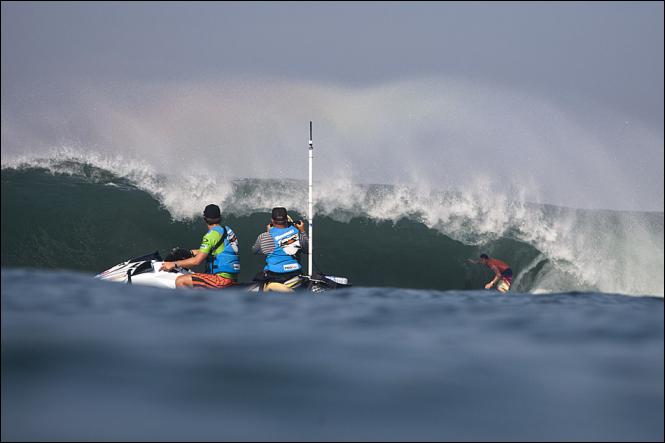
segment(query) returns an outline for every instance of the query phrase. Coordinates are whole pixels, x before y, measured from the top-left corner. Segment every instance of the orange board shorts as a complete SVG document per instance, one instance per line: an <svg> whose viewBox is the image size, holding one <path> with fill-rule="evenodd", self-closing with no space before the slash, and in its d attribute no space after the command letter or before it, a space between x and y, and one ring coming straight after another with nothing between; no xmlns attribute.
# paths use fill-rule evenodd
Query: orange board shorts
<svg viewBox="0 0 665 443"><path fill-rule="evenodd" d="M219 275L211 274L199 273L195 273L191 275L192 283L194 288L220 289L232 286L236 284L236 280L223 277Z"/></svg>

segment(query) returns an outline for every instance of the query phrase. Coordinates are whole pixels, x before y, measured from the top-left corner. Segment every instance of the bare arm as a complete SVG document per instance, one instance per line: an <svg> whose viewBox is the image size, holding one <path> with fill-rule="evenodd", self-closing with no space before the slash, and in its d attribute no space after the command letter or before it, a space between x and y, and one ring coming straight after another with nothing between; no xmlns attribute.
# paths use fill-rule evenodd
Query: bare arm
<svg viewBox="0 0 665 443"><path fill-rule="evenodd" d="M176 265L182 267L189 268L197 266L203 263L206 259L208 255L207 253L203 253L198 250L197 249L197 253L192 257L184 260L180 260L175 262Z"/></svg>
<svg viewBox="0 0 665 443"><path fill-rule="evenodd" d="M490 268L495 272L495 276L493 280L487 284L485 286L486 289L490 289L492 287L499 281L501 277L501 273L497 267L493 265L490 265Z"/></svg>
<svg viewBox="0 0 665 443"><path fill-rule="evenodd" d="M199 265L203 263L206 259L208 255L207 253L203 253L196 249L196 253L193 257L183 260L178 260L174 262L164 262L161 267L159 271L168 271L178 266L186 268L191 268ZM192 252L194 253L194 249Z"/></svg>

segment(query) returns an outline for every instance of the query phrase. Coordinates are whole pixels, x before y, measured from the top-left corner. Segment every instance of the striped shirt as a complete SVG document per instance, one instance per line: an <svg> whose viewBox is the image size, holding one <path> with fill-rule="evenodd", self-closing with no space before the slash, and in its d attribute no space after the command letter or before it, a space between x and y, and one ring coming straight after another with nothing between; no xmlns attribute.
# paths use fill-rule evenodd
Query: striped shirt
<svg viewBox="0 0 665 443"><path fill-rule="evenodd" d="M269 232L264 232L258 236L252 250L254 254L259 254L268 255L273 253L275 249L275 242L273 238ZM303 253L307 253L308 247L308 243L309 239L306 232L299 232L299 241L301 246L301 250Z"/></svg>

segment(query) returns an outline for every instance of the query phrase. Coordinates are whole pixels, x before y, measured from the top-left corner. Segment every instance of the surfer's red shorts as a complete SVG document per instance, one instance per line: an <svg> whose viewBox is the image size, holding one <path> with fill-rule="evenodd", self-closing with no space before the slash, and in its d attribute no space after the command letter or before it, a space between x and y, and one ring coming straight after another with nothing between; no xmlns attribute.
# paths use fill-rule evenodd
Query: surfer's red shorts
<svg viewBox="0 0 665 443"><path fill-rule="evenodd" d="M216 289L220 289L235 285L236 281L235 280L226 278L219 275L208 274L202 273L195 273L191 275L193 287L198 288Z"/></svg>

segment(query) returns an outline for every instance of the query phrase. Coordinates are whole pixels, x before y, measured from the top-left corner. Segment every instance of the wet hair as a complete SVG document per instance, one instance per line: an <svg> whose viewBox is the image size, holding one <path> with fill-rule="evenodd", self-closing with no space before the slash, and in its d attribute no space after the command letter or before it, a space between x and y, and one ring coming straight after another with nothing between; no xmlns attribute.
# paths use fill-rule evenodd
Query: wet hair
<svg viewBox="0 0 665 443"><path fill-rule="evenodd" d="M221 218L215 218L215 219L204 217L205 222L209 225L220 224L221 220Z"/></svg>
<svg viewBox="0 0 665 443"><path fill-rule="evenodd" d="M489 256L487 254L483 253L481 255L480 253L480 258L483 259L489 259Z"/></svg>

